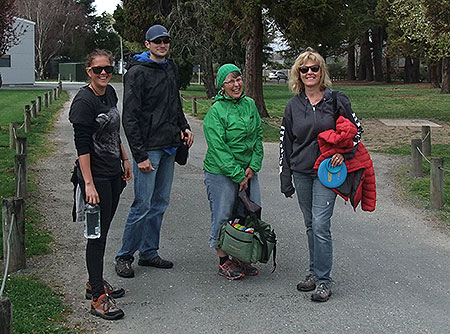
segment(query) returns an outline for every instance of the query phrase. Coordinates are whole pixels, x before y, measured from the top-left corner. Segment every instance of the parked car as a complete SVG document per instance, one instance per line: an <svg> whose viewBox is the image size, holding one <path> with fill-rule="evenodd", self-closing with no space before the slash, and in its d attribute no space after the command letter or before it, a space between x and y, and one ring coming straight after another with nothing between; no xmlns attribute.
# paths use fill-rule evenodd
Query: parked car
<svg viewBox="0 0 450 334"><path fill-rule="evenodd" d="M269 79L274 79L278 81L281 79L286 81L287 79L288 81L288 77L284 72L280 71L271 71L269 74Z"/></svg>

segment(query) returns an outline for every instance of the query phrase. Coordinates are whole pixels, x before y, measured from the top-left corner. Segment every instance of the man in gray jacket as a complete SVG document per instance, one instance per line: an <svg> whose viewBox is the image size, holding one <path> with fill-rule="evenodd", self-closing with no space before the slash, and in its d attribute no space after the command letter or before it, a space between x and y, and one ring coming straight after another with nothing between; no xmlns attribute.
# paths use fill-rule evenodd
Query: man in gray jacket
<svg viewBox="0 0 450 334"><path fill-rule="evenodd" d="M179 92L179 78L178 69L174 62L166 58L170 47L170 37L166 28L160 25L153 25L147 30L145 45L149 51L134 55L132 62L124 78L124 96L122 122L134 160L133 167L135 198L129 212L122 239L122 247L117 255L115 268L118 275L124 277L134 277L134 271L131 265L134 259L134 253L139 249L139 258L138 265L162 268L173 268L173 263L158 256L161 226L164 213L169 203L173 177L176 151L182 141L186 140L188 147L192 145L194 136L183 113Z"/></svg>

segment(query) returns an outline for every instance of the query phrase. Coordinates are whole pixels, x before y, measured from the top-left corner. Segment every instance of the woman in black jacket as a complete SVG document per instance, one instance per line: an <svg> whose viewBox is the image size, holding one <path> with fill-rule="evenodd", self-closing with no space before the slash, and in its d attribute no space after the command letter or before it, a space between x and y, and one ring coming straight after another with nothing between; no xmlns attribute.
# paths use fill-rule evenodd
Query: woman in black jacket
<svg viewBox="0 0 450 334"><path fill-rule="evenodd" d="M338 153L332 156L331 161L333 166L341 165L345 159L351 158L354 154L361 137L362 129L358 120L351 108L349 99L342 93L336 94L337 102L333 103L331 83L324 59L316 52L309 49L300 55L291 69L290 88L296 95L287 102L280 132L280 168L281 192L287 197L292 197L296 188L298 201L303 215L309 247L309 271L305 279L296 286L299 291L314 291L311 297L313 301L327 301L331 294L330 284L332 280L330 275L332 265L333 251L330 227L336 195L332 190L322 185L313 169L314 164L320 154L317 138L318 134L326 130L335 129L337 117L341 115L352 121L358 127L358 132L354 139L354 149L350 152L343 155ZM292 184L292 176L296 187Z"/></svg>
<svg viewBox="0 0 450 334"><path fill-rule="evenodd" d="M90 84L81 88L75 97L70 108L69 117L74 129L74 138L78 156L77 163L78 180L85 202L94 205L99 203L101 221L100 226L101 236L96 239L88 239L86 250L86 260L89 277L86 290L86 297L91 299L91 313L106 319L111 320L122 318L124 314L122 310L116 307L113 297L118 298L124 296L124 289L115 289L103 279L103 263L107 234L118 204L120 194L126 182L131 179L131 170L128 158L120 139L120 116L117 106L118 99L113 87L108 84L111 79L113 70L113 55L108 51L96 49L88 55L86 61L86 71L91 80Z"/></svg>

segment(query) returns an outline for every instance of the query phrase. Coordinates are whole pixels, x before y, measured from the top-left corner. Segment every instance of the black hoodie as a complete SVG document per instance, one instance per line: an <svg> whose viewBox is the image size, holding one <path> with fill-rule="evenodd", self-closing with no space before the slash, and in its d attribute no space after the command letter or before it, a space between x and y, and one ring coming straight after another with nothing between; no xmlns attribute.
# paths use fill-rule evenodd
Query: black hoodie
<svg viewBox="0 0 450 334"><path fill-rule="evenodd" d="M290 99L286 105L280 133L280 170L281 192L288 197L292 195L295 191L292 183L292 171L308 174L316 174L313 170L313 166L320 154L317 138L318 134L326 130L335 129L338 116L341 115L350 120L357 127L358 132L354 139L355 149L344 155L344 159L348 159L352 157L356 151L356 146L360 141L363 130L359 121L352 109L348 98L343 92L337 92L336 99L336 111L334 107L331 88L327 88L321 101L313 108L304 91Z"/></svg>

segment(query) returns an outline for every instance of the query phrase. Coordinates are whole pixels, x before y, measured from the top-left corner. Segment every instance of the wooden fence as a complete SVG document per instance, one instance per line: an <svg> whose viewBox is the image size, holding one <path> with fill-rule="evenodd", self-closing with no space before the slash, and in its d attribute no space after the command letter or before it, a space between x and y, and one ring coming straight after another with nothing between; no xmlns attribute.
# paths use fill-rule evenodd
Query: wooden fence
<svg viewBox="0 0 450 334"><path fill-rule="evenodd" d="M57 87L49 91L44 94L44 108L42 105L42 96L39 96L24 107L24 120L23 124L19 125L15 122L11 122L9 126L10 136L9 148L16 151L14 159L15 197L3 199L2 204L3 257L4 261L4 273L2 283L0 289L0 322L2 326L0 333L12 334L12 305L7 297L2 297L5 284L8 273L17 271L26 267L25 243L25 201L28 196L27 184L28 180L27 153L27 137L18 135L18 130L23 128L26 135L32 131L32 118L38 118L43 109L48 107L53 101L59 98L62 90L62 85L60 81Z"/></svg>
<svg viewBox="0 0 450 334"><path fill-rule="evenodd" d="M422 159L424 159L431 164L430 173L430 204L433 209L442 209L444 204L444 172L450 172L449 170L444 169L444 158L431 158L431 161L426 157L431 157L431 128L428 126L422 126L422 139L411 139L411 177L422 177L423 175Z"/></svg>

